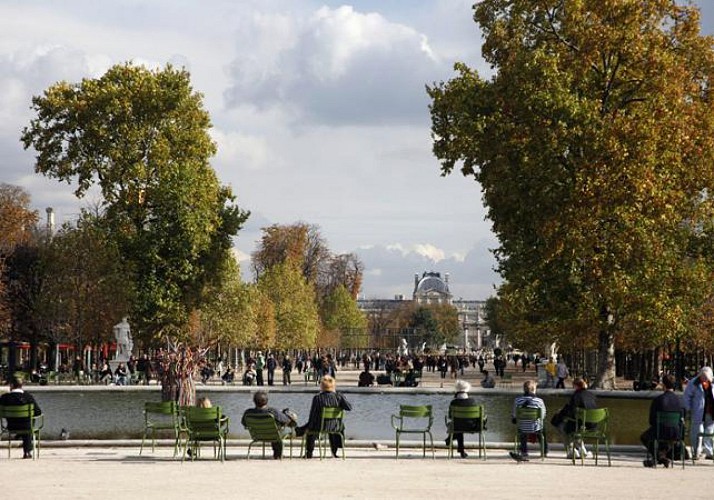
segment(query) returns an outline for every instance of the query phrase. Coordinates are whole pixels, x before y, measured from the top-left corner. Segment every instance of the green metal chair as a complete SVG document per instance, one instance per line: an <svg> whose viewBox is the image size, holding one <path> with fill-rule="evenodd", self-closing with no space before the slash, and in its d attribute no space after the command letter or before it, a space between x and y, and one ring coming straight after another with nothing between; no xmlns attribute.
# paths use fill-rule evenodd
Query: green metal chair
<svg viewBox="0 0 714 500"><path fill-rule="evenodd" d="M420 406L400 405L399 415L391 415L391 424L396 433L396 459L399 455L401 434L421 434L423 439L423 457L426 457L426 436L429 435L431 446L432 458L435 458L434 444L431 429L433 422L432 406L428 405Z"/></svg>
<svg viewBox="0 0 714 500"><path fill-rule="evenodd" d="M514 451L519 454L520 450L520 440L522 433L520 429L521 427L521 422L527 421L528 422L540 421L540 430L526 434L535 435L539 443L541 460L545 458L545 445L546 441L545 428L543 421L542 409L538 408L518 407L516 410L516 431L514 441Z"/></svg>
<svg viewBox="0 0 714 500"><path fill-rule="evenodd" d="M290 458L292 458L293 432L285 433L284 428L278 425L273 415L267 414L261 415L245 415L245 427L248 429L251 439L248 450L247 458L249 459L251 450L253 444L258 443L262 443L262 455L265 459L265 447L266 443L282 442L287 439L290 445Z"/></svg>
<svg viewBox="0 0 714 500"><path fill-rule="evenodd" d="M573 448L577 447L580 443L584 444L588 442L594 443L595 447L594 449L595 465L598 464L600 442L604 442L608 459L608 466L611 466L609 426L609 412L607 408L591 409L576 408L576 429L570 436L571 442ZM581 465L584 465L585 454L580 452ZM575 454L573 452L572 463L575 464Z"/></svg>
<svg viewBox="0 0 714 500"><path fill-rule="evenodd" d="M653 444L653 448L656 455L652 457L655 468L658 461L658 452L660 444L667 444L671 446L674 453L678 446L683 470L685 467L685 426L684 413L681 411L658 411L656 414L656 419L655 438Z"/></svg>
<svg viewBox="0 0 714 500"><path fill-rule="evenodd" d="M8 446L8 459L11 455L11 441L14 439L21 439L23 436L30 435L35 452L32 459L39 458L40 448L40 438L41 430L44 425L44 415L34 415L34 404L25 404L23 405L12 405L0 406L0 439L6 439ZM29 429L23 429L19 430L9 429L9 424L8 419L29 419L31 424Z"/></svg>
<svg viewBox="0 0 714 500"><path fill-rule="evenodd" d="M225 458L226 448L226 440L229 428L229 418L223 415L220 407L203 408L197 407L183 407L183 413L185 420L186 432L187 436L184 448L182 461L184 461L190 447L192 460L200 456L200 443L208 441L212 442L214 446L214 458L218 458L223 462Z"/></svg>
<svg viewBox="0 0 714 500"><path fill-rule="evenodd" d="M301 447L301 456L303 456L303 452L305 448L306 440L309 435L316 435L321 460L325 457L329 446L329 435L339 435L342 441L342 459L345 460L345 443L344 426L342 422L344 415L344 409L335 407L322 408L321 423L320 431L313 431L307 430L303 436Z"/></svg>
<svg viewBox="0 0 714 500"><path fill-rule="evenodd" d="M476 405L474 406L450 406L445 418L445 422L447 429L449 444L449 458L453 458L453 437L454 433L472 434L478 434L478 444L479 458L486 458L485 436L484 435L486 417L483 405ZM457 420L476 420L480 420L480 424L478 430L454 430L454 422Z"/></svg>
<svg viewBox="0 0 714 500"><path fill-rule="evenodd" d="M182 431L181 422L178 405L173 401L167 401L163 402L146 402L144 406L144 420L145 418L144 430L140 450L140 455L142 454L145 440L150 433L152 453L155 451L155 442L157 433L172 431L175 439L174 444L174 458L179 453L180 447L180 438Z"/></svg>

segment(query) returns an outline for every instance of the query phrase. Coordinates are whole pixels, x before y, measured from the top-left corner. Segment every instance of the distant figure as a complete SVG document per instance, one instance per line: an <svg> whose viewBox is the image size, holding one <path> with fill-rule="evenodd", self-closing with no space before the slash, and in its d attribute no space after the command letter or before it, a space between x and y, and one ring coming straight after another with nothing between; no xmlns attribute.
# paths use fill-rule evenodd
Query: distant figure
<svg viewBox="0 0 714 500"><path fill-rule="evenodd" d="M556 383L557 366L552 356L544 366L546 377L545 388L551 388L555 387Z"/></svg>
<svg viewBox="0 0 714 500"><path fill-rule="evenodd" d="M657 435L657 412L680 412L683 419L684 417L684 410L683 403L679 396L674 392L675 382L675 378L670 374L665 374L662 381L664 393L653 400L650 406L649 415L649 423L650 427L641 435L640 440L654 459L648 459L643 462L645 467L655 467L656 463L669 467L674 456L668 444L659 442L658 450L654 450L654 442ZM660 436L664 439L676 439L678 437L679 428L669 428L662 426L660 429Z"/></svg>
<svg viewBox="0 0 714 500"><path fill-rule="evenodd" d="M118 385L127 385L128 379L128 373L127 369L124 364L120 362L116 369L114 373L115 377L115 383Z"/></svg>
<svg viewBox="0 0 714 500"><path fill-rule="evenodd" d="M374 375L367 369L360 373L358 380L358 387L369 387L374 385L375 379Z"/></svg>
<svg viewBox="0 0 714 500"><path fill-rule="evenodd" d="M697 460L703 457L712 458L714 454L712 438L699 438L697 433L704 432L710 435L714 433L714 391L712 381L714 377L712 368L705 366L700 370L699 377L690 381L687 385L683 395L684 405L691 415L690 439L693 460Z"/></svg>
<svg viewBox="0 0 714 500"><path fill-rule="evenodd" d="M258 351L256 358L255 368L256 380L257 385L262 386L264 385L263 372L266 362L265 358L262 352Z"/></svg>
<svg viewBox="0 0 714 500"><path fill-rule="evenodd" d="M496 384L495 378L491 376L487 370L484 370L483 373L484 377L481 383L482 388L488 388L486 389L495 388Z"/></svg>
<svg viewBox="0 0 714 500"><path fill-rule="evenodd" d="M249 363L243 375L242 382L243 380L243 385L252 386L256 384L257 374L256 370L253 364Z"/></svg>
<svg viewBox="0 0 714 500"><path fill-rule="evenodd" d="M561 357L557 365L556 369L556 373L558 380L556 384L556 388L560 388L564 389L565 387L564 381L569 375L569 371L567 366L563 358Z"/></svg>
<svg viewBox="0 0 714 500"><path fill-rule="evenodd" d="M40 408L31 394L24 392L22 385L22 381L16 377L12 377L10 384L10 392L3 394L0 398L0 406L19 406L29 404L34 405L34 416L42 415ZM32 422L30 418L7 418L7 426L10 431L24 431L32 428ZM32 458L33 447L31 434L22 434L23 458L26 459Z"/></svg>
<svg viewBox="0 0 714 500"><path fill-rule="evenodd" d="M253 415L263 415L268 414L273 416L276 422L281 429L281 433L286 435L291 432L289 427L293 422L286 412L280 412L273 408L267 406L268 402L268 394L264 391L257 391L253 396L254 408L246 409L241 420L242 425L246 428L246 416ZM283 447L282 441L270 442L273 450L273 459L281 459Z"/></svg>
<svg viewBox="0 0 714 500"><path fill-rule="evenodd" d="M277 361L274 356L273 353L269 353L266 361L267 377L267 381L269 386L274 385L274 379L275 371L277 367Z"/></svg>
<svg viewBox="0 0 714 500"><path fill-rule="evenodd" d="M283 385L291 385L291 372L293 368L293 364L290 356L286 354L283 359L282 365L282 369Z"/></svg>
<svg viewBox="0 0 714 500"><path fill-rule="evenodd" d="M518 425L518 434L520 445L519 453L514 451L509 452L510 457L519 462L525 461L529 461L528 446L529 437L543 430L543 423L546 413L546 408L542 399L536 396L536 383L532 380L528 380L524 383L523 390L524 394L515 399L512 410L512 422ZM536 420L524 420L518 421L516 417L518 408L532 408L541 410L541 418ZM545 456L547 454L547 441L542 435Z"/></svg>

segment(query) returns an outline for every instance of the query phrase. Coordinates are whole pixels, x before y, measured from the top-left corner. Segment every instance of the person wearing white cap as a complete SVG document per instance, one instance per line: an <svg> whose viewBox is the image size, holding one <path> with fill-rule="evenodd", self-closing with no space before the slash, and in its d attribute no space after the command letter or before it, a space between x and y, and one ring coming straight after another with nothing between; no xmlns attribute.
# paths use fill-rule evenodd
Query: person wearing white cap
<svg viewBox="0 0 714 500"><path fill-rule="evenodd" d="M457 450L462 458L467 458L468 454L465 452L463 432L457 431L478 431L482 424L481 419L454 419L453 426L454 431L453 437L457 442ZM475 406L479 404L472 398L468 394L471 389L470 383L464 380L457 380L455 386L456 395L450 404L450 408L456 406ZM445 441L448 447L451 445L448 435ZM483 422L484 430L486 422ZM449 416L452 414L449 409Z"/></svg>
<svg viewBox="0 0 714 500"><path fill-rule="evenodd" d="M712 368L705 366L700 371L698 378L690 380L685 389L683 398L685 408L689 411L691 420L690 433L690 440L692 447L692 455L695 460L703 457L714 458L714 444L711 437L701 438L697 435L702 432L710 435L714 434L714 388L712 383L714 376Z"/></svg>

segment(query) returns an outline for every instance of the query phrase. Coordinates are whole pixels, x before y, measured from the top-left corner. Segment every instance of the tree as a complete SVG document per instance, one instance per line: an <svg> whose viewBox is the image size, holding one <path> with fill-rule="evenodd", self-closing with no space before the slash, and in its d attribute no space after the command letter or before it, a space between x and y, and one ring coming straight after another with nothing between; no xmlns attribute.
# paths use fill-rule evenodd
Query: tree
<svg viewBox="0 0 714 500"><path fill-rule="evenodd" d="M234 345L254 347L267 349L273 345L275 340L275 326L274 309L270 300L256 285L242 283L240 273L237 261L233 261L224 283L219 287L212 287L207 293L207 299L202 309L196 313L200 316L200 325L197 332L203 340L194 343L205 346L210 346L219 342L228 341Z"/></svg>
<svg viewBox="0 0 714 500"><path fill-rule="evenodd" d="M330 253L322 236L317 226L301 222L290 225L281 225L275 224L264 229L260 244L252 256L252 264L257 279L259 279L265 271L273 266L290 260L298 265L304 278L311 283L317 283L321 270L329 259Z"/></svg>
<svg viewBox="0 0 714 500"><path fill-rule="evenodd" d="M190 312L200 307L205 287L212 282L220 283L225 260L229 257L232 240L249 214L236 207L231 189L220 184L208 160L217 150L209 135L210 119L202 104L202 96L192 89L188 72L168 67L153 71L127 63L111 67L100 79L83 79L78 85L59 81L31 101L36 116L22 132L23 146L37 150L36 171L57 180L77 183L76 196L81 197L95 184L100 188L107 226L133 273L136 295L130 311L139 333L144 332L147 341L163 333L176 332L186 325Z"/></svg>
<svg viewBox="0 0 714 500"><path fill-rule="evenodd" d="M38 218L37 212L30 208L30 195L20 187L0 182L0 277L5 274L5 260L18 245L26 244L32 239ZM11 313L11 306L8 302L7 290L4 279L0 279L0 331L5 330L10 327Z"/></svg>
<svg viewBox="0 0 714 500"><path fill-rule="evenodd" d="M19 244L26 243L31 239L38 220L38 212L30 208L30 195L21 187L0 182L0 262L6 256Z"/></svg>
<svg viewBox="0 0 714 500"><path fill-rule="evenodd" d="M258 288L265 296L269 298L274 310L276 334L274 347L279 349L296 348L314 348L320 324L314 289L305 279L301 271L296 264L290 261L286 261L272 266L263 273L258 282Z"/></svg>
<svg viewBox="0 0 714 500"><path fill-rule="evenodd" d="M339 332L340 346L345 348L362 347L367 347L361 339L366 331L367 323L367 319L364 314L358 307L355 300L349 291L343 285L339 285L326 298L323 304L321 316L323 320L323 328L329 331Z"/></svg>
<svg viewBox="0 0 714 500"><path fill-rule="evenodd" d="M85 345L91 342L97 348L101 343L114 341L112 328L126 312L133 297L133 283L127 277L127 272L115 242L107 233L99 216L84 210L75 226L66 224L53 237L43 255L45 276L37 315L47 330L62 331L68 334L61 340L76 344L77 352L82 352Z"/></svg>
<svg viewBox="0 0 714 500"><path fill-rule="evenodd" d="M340 287L344 287L353 300L357 298L362 284L364 265L355 254L350 253L332 256L329 258L325 278L325 282L323 286L325 295L328 295Z"/></svg>
<svg viewBox="0 0 714 500"><path fill-rule="evenodd" d="M442 174L449 174L459 163L462 174L478 179L500 246L495 252L505 284L501 291L528 325L548 325L549 341L570 336L574 324L598 346L597 386L614 387L614 345L625 337L635 338L647 334L659 340L683 335L693 324L696 309L711 292L711 250L701 251L694 242L711 236L714 140L714 119L710 87L714 69L713 39L699 35L699 11L671 0L636 1L485 0L476 4L474 17L484 35L483 56L496 73L487 81L461 63L455 79L429 87L435 155L442 161Z"/></svg>

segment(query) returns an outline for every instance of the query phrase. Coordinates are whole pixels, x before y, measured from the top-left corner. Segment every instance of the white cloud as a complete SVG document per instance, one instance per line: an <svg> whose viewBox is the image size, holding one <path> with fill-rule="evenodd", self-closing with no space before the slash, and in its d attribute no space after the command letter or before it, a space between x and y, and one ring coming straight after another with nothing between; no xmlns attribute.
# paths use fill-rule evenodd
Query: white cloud
<svg viewBox="0 0 714 500"><path fill-rule="evenodd" d="M211 135L217 144L218 150L216 161L221 165L227 169L234 168L240 166L248 170L263 169L270 159L269 146L265 137L244 134L237 132L225 132L215 128L211 130Z"/></svg>
<svg viewBox="0 0 714 500"><path fill-rule="evenodd" d="M228 107L235 107L248 104L265 108L279 106L290 110L301 125L311 122L335 124L356 123L388 123L424 120L427 100L423 85L432 79L435 71L440 72L440 66L426 36L410 27L389 21L378 13L359 13L348 5L332 9L324 5L307 18L287 17L280 15L254 17L252 27L238 33L238 54L228 70L233 83L226 93ZM252 50L240 50L249 45Z"/></svg>

